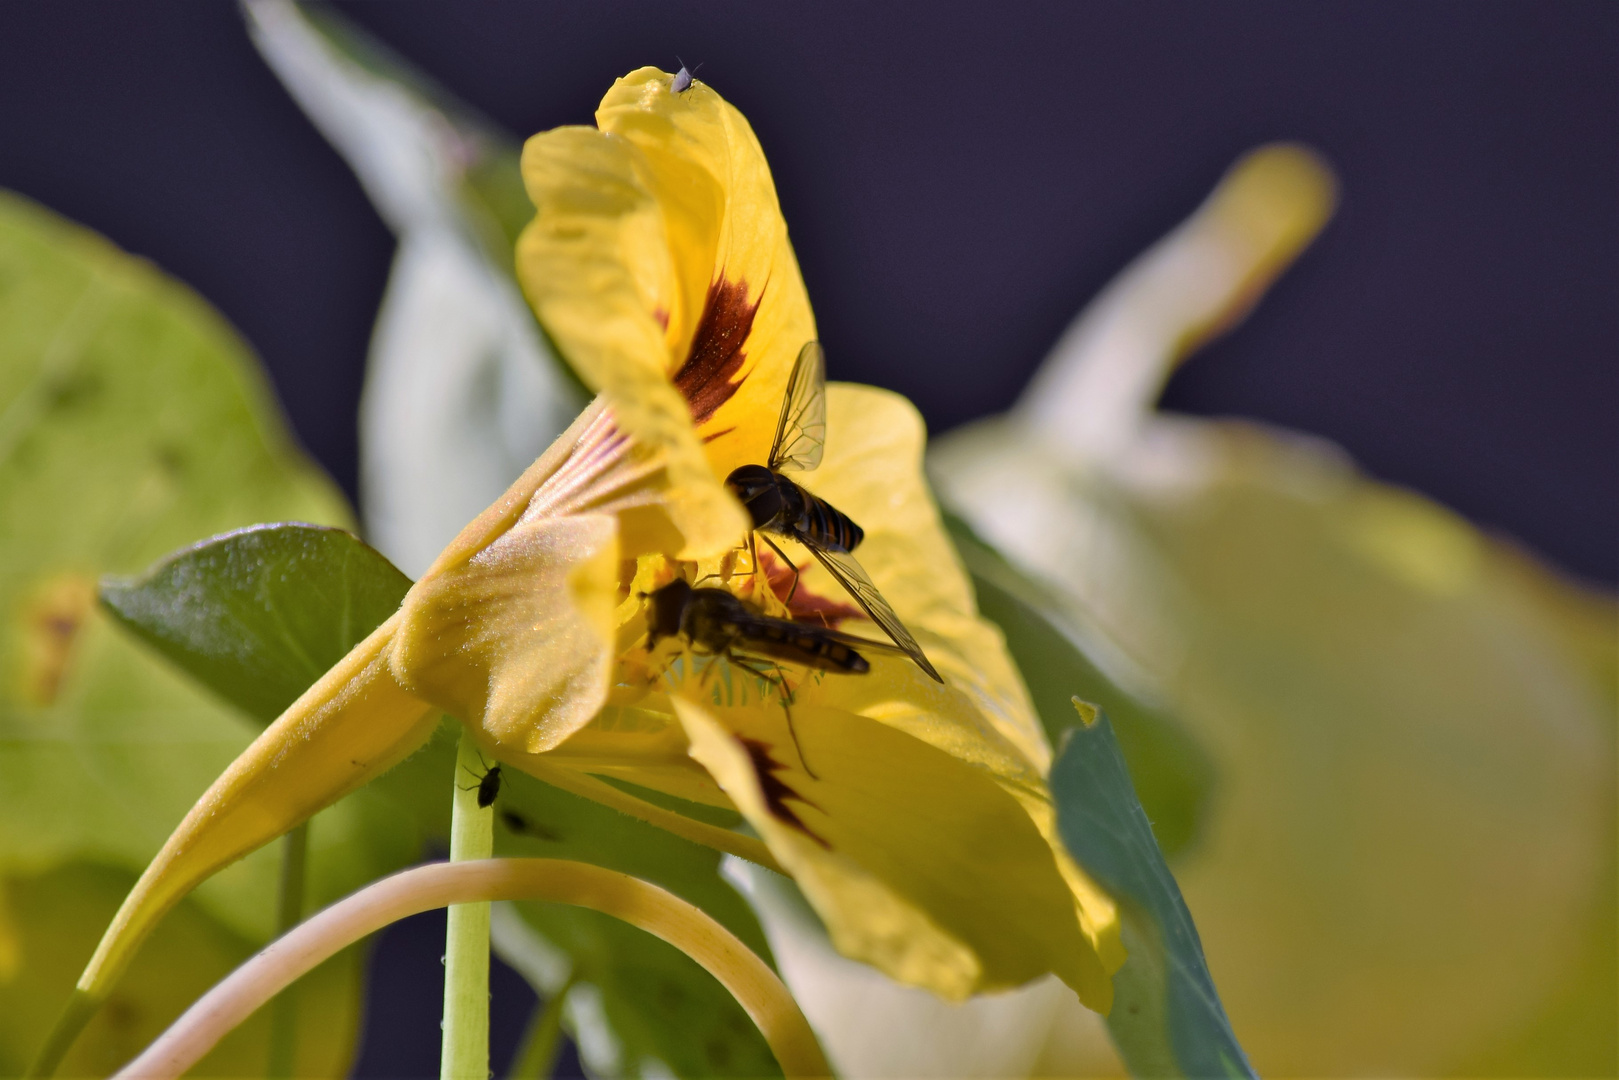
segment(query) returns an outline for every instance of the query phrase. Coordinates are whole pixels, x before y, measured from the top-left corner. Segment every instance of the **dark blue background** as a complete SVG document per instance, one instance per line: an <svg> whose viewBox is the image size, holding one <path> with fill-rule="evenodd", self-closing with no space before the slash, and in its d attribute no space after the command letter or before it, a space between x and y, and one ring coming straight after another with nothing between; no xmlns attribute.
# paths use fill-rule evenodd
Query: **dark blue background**
<svg viewBox="0 0 1619 1080"><path fill-rule="evenodd" d="M1169 404L1193 412L1258 417L1335 438L1377 475L1421 489L1593 581L1619 582L1619 5L1608 3L940 3L920 5L651 2L607 5L396 1L341 8L518 136L588 117L614 76L645 63L705 62L701 75L747 113L770 156L835 377L880 383L912 396L936 431L1007 406L1072 315L1119 267L1192 209L1236 153L1264 140L1295 137L1317 145L1339 168L1345 195L1338 218L1247 324L1194 360L1170 385ZM0 182L100 231L196 287L238 325L264 356L300 438L352 493L355 474L355 414L366 344L393 244L351 176L256 57L233 6L216 0L123 2L0 4ZM437 1001L417 1007L378 997L361 1071L371 1075L436 1074ZM428 924L391 930L386 964L437 963L439 934ZM527 1003L510 977L496 986L497 1012L517 1024Z"/></svg>

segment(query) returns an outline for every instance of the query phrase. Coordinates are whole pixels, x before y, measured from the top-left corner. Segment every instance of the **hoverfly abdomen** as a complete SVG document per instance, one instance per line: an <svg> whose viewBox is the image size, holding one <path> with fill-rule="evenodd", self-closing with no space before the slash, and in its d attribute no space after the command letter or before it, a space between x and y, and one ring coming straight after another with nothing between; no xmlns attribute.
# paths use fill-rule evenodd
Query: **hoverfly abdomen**
<svg viewBox="0 0 1619 1080"><path fill-rule="evenodd" d="M805 507L799 518L799 530L828 545L851 553L863 541L864 531L850 518L823 500L800 489Z"/></svg>
<svg viewBox="0 0 1619 1080"><path fill-rule="evenodd" d="M870 670L870 663L851 647L841 641L819 638L805 643L805 651L812 652L822 661L843 672L862 675Z"/></svg>

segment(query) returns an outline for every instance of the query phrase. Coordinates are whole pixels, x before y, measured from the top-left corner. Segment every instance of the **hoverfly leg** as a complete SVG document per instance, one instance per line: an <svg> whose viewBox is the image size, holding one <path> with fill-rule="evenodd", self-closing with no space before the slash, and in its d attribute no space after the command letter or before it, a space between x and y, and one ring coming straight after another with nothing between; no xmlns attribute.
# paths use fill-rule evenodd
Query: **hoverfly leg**
<svg viewBox="0 0 1619 1080"><path fill-rule="evenodd" d="M490 771L492 767L484 758L480 750L478 753L480 764L484 767L486 775ZM464 787L457 785L460 791L475 790L479 785L479 783L475 783ZM474 777L481 783L482 777L473 773L469 766L463 764L461 767Z"/></svg>
<svg viewBox="0 0 1619 1080"><path fill-rule="evenodd" d="M813 779L820 780L818 774L809 766L796 732L796 727L789 707L794 699L785 674L779 663L771 663L775 673L773 678L769 670L758 668L745 661L733 656L729 659L733 665L741 668L777 690L783 709L789 734L797 756L806 773Z"/></svg>
<svg viewBox="0 0 1619 1080"><path fill-rule="evenodd" d="M755 533L750 530L747 536L746 546L749 559L749 575L754 576L758 574L760 568L756 548Z"/></svg>
<svg viewBox="0 0 1619 1080"><path fill-rule="evenodd" d="M791 690L786 683L786 677L779 664L775 664L778 680L778 689L789 733L794 745L795 751L805 771L812 779L819 780L819 776L808 763L796 731L796 727L789 707L794 699Z"/></svg>
<svg viewBox="0 0 1619 1080"><path fill-rule="evenodd" d="M788 594L782 603L790 605L799 583L800 573L799 569L771 539L765 534L762 538L776 553L791 570L793 575L793 581Z"/></svg>

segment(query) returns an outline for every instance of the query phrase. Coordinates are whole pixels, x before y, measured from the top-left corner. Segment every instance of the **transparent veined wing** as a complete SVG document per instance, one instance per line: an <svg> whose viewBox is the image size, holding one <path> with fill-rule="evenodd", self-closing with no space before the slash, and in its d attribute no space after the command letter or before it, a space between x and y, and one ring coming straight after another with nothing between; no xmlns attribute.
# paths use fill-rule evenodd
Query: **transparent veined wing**
<svg viewBox="0 0 1619 1080"><path fill-rule="evenodd" d="M896 646L907 655L926 673L935 680L942 683L942 678L924 654L921 648L861 566L849 553L827 545L807 534L795 532L792 537L806 547L870 617L893 641Z"/></svg>
<svg viewBox="0 0 1619 1080"><path fill-rule="evenodd" d="M795 633L838 642L857 649L909 655L908 650L890 641L881 641L813 622L784 619L761 615L737 616L732 621L747 639L767 636L775 629L785 629Z"/></svg>
<svg viewBox="0 0 1619 1080"><path fill-rule="evenodd" d="M789 380L767 466L772 471L810 471L818 467L823 456L826 424L825 354L817 341L809 341L800 351Z"/></svg>

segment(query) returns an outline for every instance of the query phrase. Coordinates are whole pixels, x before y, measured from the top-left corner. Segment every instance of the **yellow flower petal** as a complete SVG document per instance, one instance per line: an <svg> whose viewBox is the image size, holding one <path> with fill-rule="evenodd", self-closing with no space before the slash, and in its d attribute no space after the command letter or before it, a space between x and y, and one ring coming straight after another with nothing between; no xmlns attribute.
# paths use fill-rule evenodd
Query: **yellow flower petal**
<svg viewBox="0 0 1619 1080"><path fill-rule="evenodd" d="M763 149L743 115L702 82L681 94L671 93L671 76L648 66L617 80L596 113L600 129L626 140L643 154L650 186L662 209L680 290L677 303L668 308L669 371L688 396L715 473L722 478L739 465L765 461L788 378L801 347L818 335ZM752 309L739 339L711 340L728 329L719 314L732 301ZM710 367L722 367L735 363L724 392L713 386ZM722 294L722 285L734 291L735 301Z"/></svg>
<svg viewBox="0 0 1619 1080"><path fill-rule="evenodd" d="M562 128L530 138L523 155L523 175L538 214L518 243L518 273L542 323L586 382L599 388L625 432L668 455L671 514L684 539L683 558L713 556L736 544L747 521L718 482L738 465L765 460L789 372L801 346L815 337L814 321L762 150L742 115L701 83L676 96L668 74L646 67L616 82L597 112L600 129Z"/></svg>
<svg viewBox="0 0 1619 1080"><path fill-rule="evenodd" d="M485 732L497 742L532 753L547 751L587 723L605 701L613 658L613 611L617 603L618 559L615 520L602 514L523 521L463 565L425 579L406 598L392 659L393 670L405 687Z"/></svg>
<svg viewBox="0 0 1619 1080"><path fill-rule="evenodd" d="M957 1001L974 992L1012 987L1054 970L1094 1008L1106 1010L1112 997L1108 974L1080 930L1072 899L1047 843L1017 802L984 772L899 731L842 710L798 704L792 709L802 760L779 710L707 706L677 695L672 703L691 740L691 754L708 769L811 900L840 951L878 967L895 978Z"/></svg>
<svg viewBox="0 0 1619 1080"><path fill-rule="evenodd" d="M1021 678L1008 656L1000 630L978 616L971 585L946 534L921 469L925 429L916 409L900 395L870 387L836 383L828 385L827 448L820 468L802 478L807 488L851 516L866 532L856 556L953 688L966 696L965 709L933 710L936 715L956 715L977 728L986 716L1000 736L1041 774L1049 767L1051 753ZM804 572L801 586L828 596L841 596L837 586L813 562ZM940 690L917 680L892 695L895 701L934 703ZM956 737L911 730L914 734L972 760ZM881 692L882 680L870 680L855 693ZM875 706L858 709L873 716Z"/></svg>
<svg viewBox="0 0 1619 1080"><path fill-rule="evenodd" d="M109 927L77 986L94 1000L104 995L161 916L200 882L223 867L272 840L397 763L428 741L440 717L439 709L403 690L393 678L386 657L398 619L396 615L359 644L251 744L193 807L140 878Z"/></svg>
<svg viewBox="0 0 1619 1080"><path fill-rule="evenodd" d="M827 449L820 468L802 479L814 492L852 516L867 533L857 557L948 681L945 687L931 682L908 660L873 652L871 673L858 678L830 680L798 690L800 702L834 705L895 727L993 775L1020 802L1049 846L1071 890L1083 931L1108 973L1117 970L1124 960L1116 908L1111 899L1069 858L1057 835L1044 776L1050 764L1050 750L1021 677L1009 657L1000 630L978 616L971 586L944 531L920 466L926 436L920 416L904 397L875 388L835 383L828 386ZM838 587L812 562L804 570L800 588L836 597Z"/></svg>
<svg viewBox="0 0 1619 1080"><path fill-rule="evenodd" d="M463 531L406 596L390 661L398 681L516 753L547 752L586 724L606 702L615 652L615 609L619 606L619 558L682 542L669 519L667 456L638 444L618 430L615 417L598 401L488 510Z"/></svg>
<svg viewBox="0 0 1619 1080"><path fill-rule="evenodd" d="M533 137L525 148L522 167L539 214L518 242L521 277L541 320L582 378L602 391L618 423L643 444L667 454L670 514L690 553L709 553L733 544L746 519L714 477L692 428L688 405L665 373L666 348L652 306L668 286L667 250L660 238L659 209L640 179L636 152L625 143L584 128L564 128Z"/></svg>

